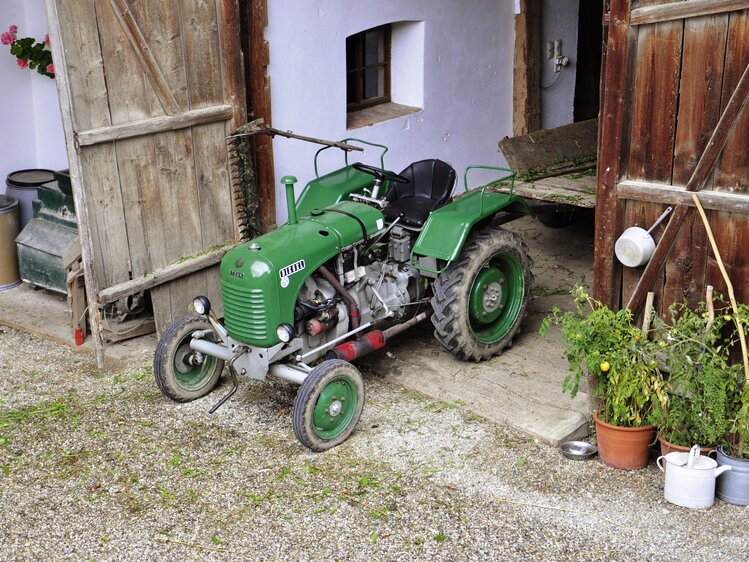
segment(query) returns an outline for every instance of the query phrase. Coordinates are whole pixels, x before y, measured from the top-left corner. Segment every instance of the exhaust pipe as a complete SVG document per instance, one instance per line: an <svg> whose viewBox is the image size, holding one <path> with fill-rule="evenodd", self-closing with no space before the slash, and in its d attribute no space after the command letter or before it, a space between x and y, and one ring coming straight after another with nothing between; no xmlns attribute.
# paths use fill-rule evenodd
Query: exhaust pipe
<svg viewBox="0 0 749 562"><path fill-rule="evenodd" d="M344 342L335 347L327 353L326 359L340 359L350 362L371 352L383 348L390 338L402 332L427 318L427 313L421 313L408 321L391 327L384 331L377 330L369 332L356 340Z"/></svg>
<svg viewBox="0 0 749 562"><path fill-rule="evenodd" d="M363 335L360 339L346 342L338 345L327 353L326 358L331 359L341 359L350 362L357 358L384 347L386 340L384 333L380 330L376 330Z"/></svg>

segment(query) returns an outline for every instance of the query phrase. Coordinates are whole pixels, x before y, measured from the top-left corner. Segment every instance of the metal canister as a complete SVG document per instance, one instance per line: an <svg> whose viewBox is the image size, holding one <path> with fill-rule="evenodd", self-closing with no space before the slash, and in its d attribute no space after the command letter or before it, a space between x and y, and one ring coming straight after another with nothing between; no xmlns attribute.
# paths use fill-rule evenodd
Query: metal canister
<svg viewBox="0 0 749 562"><path fill-rule="evenodd" d="M17 286L21 281L19 276L19 272L15 239L20 232L19 204L17 199L6 195L0 195L0 291Z"/></svg>
<svg viewBox="0 0 749 562"><path fill-rule="evenodd" d="M51 182L55 180L54 171L46 169L25 169L12 172L6 177L7 194L19 200L19 206L20 228L23 229L26 225L34 216L34 203L38 198L38 189L41 185Z"/></svg>

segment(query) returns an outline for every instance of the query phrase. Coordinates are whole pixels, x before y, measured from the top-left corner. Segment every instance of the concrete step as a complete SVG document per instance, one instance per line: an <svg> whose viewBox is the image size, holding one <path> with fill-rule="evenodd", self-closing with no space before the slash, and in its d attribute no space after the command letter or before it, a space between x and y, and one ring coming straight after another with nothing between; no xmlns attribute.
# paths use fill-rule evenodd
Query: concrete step
<svg viewBox="0 0 749 562"><path fill-rule="evenodd" d="M445 350L432 338L430 327L426 324L405 334L391 343L387 352L378 353L365 361L389 380L404 387L447 402L459 402L461 406L492 421L510 426L551 445L570 439L580 439L588 435L590 420L588 395L583 389L574 400L562 393L561 384L568 372L566 361L559 352L558 343L542 338L535 333L523 334L517 338L512 348L491 360L479 363L461 361Z"/></svg>

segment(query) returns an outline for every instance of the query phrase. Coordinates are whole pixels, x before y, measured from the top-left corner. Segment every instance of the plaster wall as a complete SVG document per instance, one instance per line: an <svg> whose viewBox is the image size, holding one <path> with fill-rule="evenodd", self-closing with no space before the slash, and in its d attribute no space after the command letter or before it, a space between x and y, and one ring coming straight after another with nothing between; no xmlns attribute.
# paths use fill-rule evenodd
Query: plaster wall
<svg viewBox="0 0 749 562"><path fill-rule="evenodd" d="M514 3L506 0L473 0L468 8L464 3L445 0L424 0L371 2L363 0L318 0L306 2L275 0L268 3L269 25L265 35L270 44L270 63L273 127L322 138L335 139L358 137L390 146L385 162L387 168L399 171L411 162L426 158L440 158L452 164L460 174L468 164L506 165L498 147L498 140L512 131L512 78L514 35ZM393 22L423 22L423 104L418 112L358 129L346 130L346 37L367 29ZM314 176L313 156L317 146L277 137L274 141L276 177L292 174L299 178L297 193ZM321 161L321 173L340 166L343 161L342 153L330 149ZM285 222L286 212L282 191L277 189L278 221ZM375 152L367 151L362 161L377 164ZM476 182L484 179L476 173Z"/></svg>
<svg viewBox="0 0 749 562"><path fill-rule="evenodd" d="M0 137L0 193L6 193L5 179L8 173L14 170L33 166L36 160L35 135L31 79L33 78L29 72L24 72L17 68L15 58L10 55L8 46L0 44L0 88L2 92L0 107L0 126L2 130ZM10 25L18 25L22 32L25 21L25 3L20 1L0 3L0 32L6 32Z"/></svg>
<svg viewBox="0 0 749 562"><path fill-rule="evenodd" d="M0 89L2 93L0 107L0 126L2 130L0 137L0 193L6 192L5 179L10 172L21 169L34 168L64 169L68 167L64 136L55 81L28 70L22 70L17 67L15 57L10 55L9 46L0 45ZM41 40L47 33L46 15L43 0L11 0L0 3L0 31L6 31L13 23L19 27L19 37L31 36Z"/></svg>
<svg viewBox="0 0 749 562"><path fill-rule="evenodd" d="M573 118L576 71L579 0L543 0L542 6L541 81L541 104L542 128L551 128L572 123ZM547 42L562 39L562 54L570 58L570 64L562 69L558 74L554 72L554 63L547 59Z"/></svg>

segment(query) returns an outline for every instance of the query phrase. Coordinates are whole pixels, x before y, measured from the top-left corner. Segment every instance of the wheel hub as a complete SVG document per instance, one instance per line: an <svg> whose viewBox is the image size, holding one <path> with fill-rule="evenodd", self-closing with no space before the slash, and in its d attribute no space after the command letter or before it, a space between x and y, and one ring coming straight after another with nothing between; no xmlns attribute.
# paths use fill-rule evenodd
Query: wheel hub
<svg viewBox="0 0 749 562"><path fill-rule="evenodd" d="M328 414L329 412L330 416L334 417L340 414L341 411L343 406L340 400L335 400L329 405L328 410Z"/></svg>
<svg viewBox="0 0 749 562"><path fill-rule="evenodd" d="M483 301L484 312L489 313L494 312L501 304L502 291L501 286L497 281L485 286Z"/></svg>
<svg viewBox="0 0 749 562"><path fill-rule="evenodd" d="M180 373L187 374L192 372L195 367L199 367L204 363L205 359L204 355L201 353L193 351L189 346L183 346L176 352L174 363L175 367Z"/></svg>
<svg viewBox="0 0 749 562"><path fill-rule="evenodd" d="M497 267L489 266L480 271L475 280L470 294L469 311L471 322L479 324L488 324L494 322L501 314L505 307L507 298L506 283L506 278L503 272Z"/></svg>
<svg viewBox="0 0 749 562"><path fill-rule="evenodd" d="M313 423L318 436L328 438L334 437L344 430L353 414L356 402L356 390L350 381L342 377L333 380L322 389L313 412Z"/></svg>

